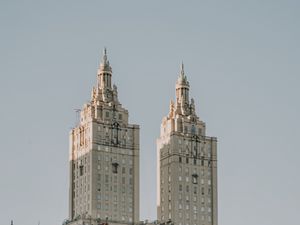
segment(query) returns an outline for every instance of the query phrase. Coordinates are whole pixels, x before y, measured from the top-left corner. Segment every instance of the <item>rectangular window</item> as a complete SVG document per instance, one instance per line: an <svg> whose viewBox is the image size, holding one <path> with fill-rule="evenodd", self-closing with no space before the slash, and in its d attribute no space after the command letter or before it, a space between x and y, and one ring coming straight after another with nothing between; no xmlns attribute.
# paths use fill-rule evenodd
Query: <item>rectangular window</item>
<svg viewBox="0 0 300 225"><path fill-rule="evenodd" d="M118 168L119 164L117 163L112 163L112 172L114 173L118 173Z"/></svg>

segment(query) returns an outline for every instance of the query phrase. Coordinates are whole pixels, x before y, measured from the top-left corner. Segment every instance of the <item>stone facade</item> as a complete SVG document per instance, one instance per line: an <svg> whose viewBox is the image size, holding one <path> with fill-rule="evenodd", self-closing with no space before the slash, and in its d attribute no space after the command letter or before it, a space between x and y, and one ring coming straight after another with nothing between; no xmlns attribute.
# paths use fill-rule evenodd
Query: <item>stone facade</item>
<svg viewBox="0 0 300 225"><path fill-rule="evenodd" d="M128 111L119 103L117 87L111 83L112 74L112 70L105 50L102 61L97 73L97 85L93 88L90 102L84 105L80 113L80 120L78 125L70 131L70 137L69 162L70 169L69 214L69 219L66 223L79 224L105 224L107 221L110 225L137 224L139 221L139 125L128 124Z"/></svg>
<svg viewBox="0 0 300 225"><path fill-rule="evenodd" d="M205 123L196 115L194 101L189 99L189 83L184 73L183 64L176 85L176 102L171 101L169 114L163 118L161 126L160 136L157 141L158 177L158 189L157 206L158 219L162 222L170 221L177 225L218 225L217 216L217 138L206 136Z"/></svg>

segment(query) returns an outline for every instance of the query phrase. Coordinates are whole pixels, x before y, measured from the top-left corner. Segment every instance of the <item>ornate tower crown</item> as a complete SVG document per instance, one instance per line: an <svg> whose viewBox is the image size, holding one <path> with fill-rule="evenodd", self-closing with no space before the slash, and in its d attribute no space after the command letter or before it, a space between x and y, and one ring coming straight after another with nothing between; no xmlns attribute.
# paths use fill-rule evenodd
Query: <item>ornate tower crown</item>
<svg viewBox="0 0 300 225"><path fill-rule="evenodd" d="M184 65L182 61L180 68L180 72L177 82L178 85L182 85L187 86L189 87L189 83L186 76L185 75L184 69Z"/></svg>
<svg viewBox="0 0 300 225"><path fill-rule="evenodd" d="M102 72L110 72L110 73L112 72L112 68L111 67L108 59L107 58L107 51L105 47L103 51L103 55L100 65L99 70Z"/></svg>
<svg viewBox="0 0 300 225"><path fill-rule="evenodd" d="M180 69L180 73L176 83L176 107L178 108L182 108L182 114L186 114L186 109L189 104L189 83L185 74L184 69L184 65L182 62Z"/></svg>

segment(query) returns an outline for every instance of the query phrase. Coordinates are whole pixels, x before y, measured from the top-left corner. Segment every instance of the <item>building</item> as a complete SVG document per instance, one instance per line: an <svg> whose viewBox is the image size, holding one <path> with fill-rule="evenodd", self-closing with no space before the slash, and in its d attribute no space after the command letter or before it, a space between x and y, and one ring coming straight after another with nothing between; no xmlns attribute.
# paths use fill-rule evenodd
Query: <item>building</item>
<svg viewBox="0 0 300 225"><path fill-rule="evenodd" d="M157 141L158 177L158 189L157 206L158 219L161 223L169 221L176 225L218 225L217 216L217 138L206 136L205 123L199 119L195 111L195 107L194 100L189 98L189 85L182 63L180 74L176 84L176 99L175 103L171 100L169 113L162 121L160 135Z"/></svg>
<svg viewBox="0 0 300 225"><path fill-rule="evenodd" d="M97 73L97 85L93 88L90 102L84 105L80 113L80 120L77 126L71 130L70 135L69 162L70 167L69 218L65 223L76 224L89 224L95 225L107 223L111 225L136 224L139 222L139 126L128 123L129 112L121 105L118 99L118 94L116 85L112 85L112 71L105 49L102 61Z"/></svg>

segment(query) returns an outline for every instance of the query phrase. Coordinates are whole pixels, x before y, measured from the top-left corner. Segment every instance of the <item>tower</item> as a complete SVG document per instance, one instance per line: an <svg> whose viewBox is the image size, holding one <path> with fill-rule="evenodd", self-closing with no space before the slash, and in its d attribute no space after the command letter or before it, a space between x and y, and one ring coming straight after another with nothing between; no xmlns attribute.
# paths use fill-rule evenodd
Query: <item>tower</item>
<svg viewBox="0 0 300 225"><path fill-rule="evenodd" d="M139 221L139 126L128 123L129 112L121 105L118 99L117 85L112 85L112 69L107 58L106 48L97 73L97 85L93 88L90 101L84 105L80 113L80 120L77 126L70 131L69 161L70 169L69 214L69 219L68 223L72 223L76 224L81 221L84 224L96 225L106 223L112 225L133 224Z"/></svg>
<svg viewBox="0 0 300 225"><path fill-rule="evenodd" d="M217 225L217 138L206 136L205 123L199 119L195 111L194 99L189 100L189 90L190 86L184 71L184 67L182 63L179 76L176 85L176 99L175 103L171 100L169 113L162 121L160 135L157 141L158 177L158 187L157 206L158 220L164 222L171 221L176 225Z"/></svg>

